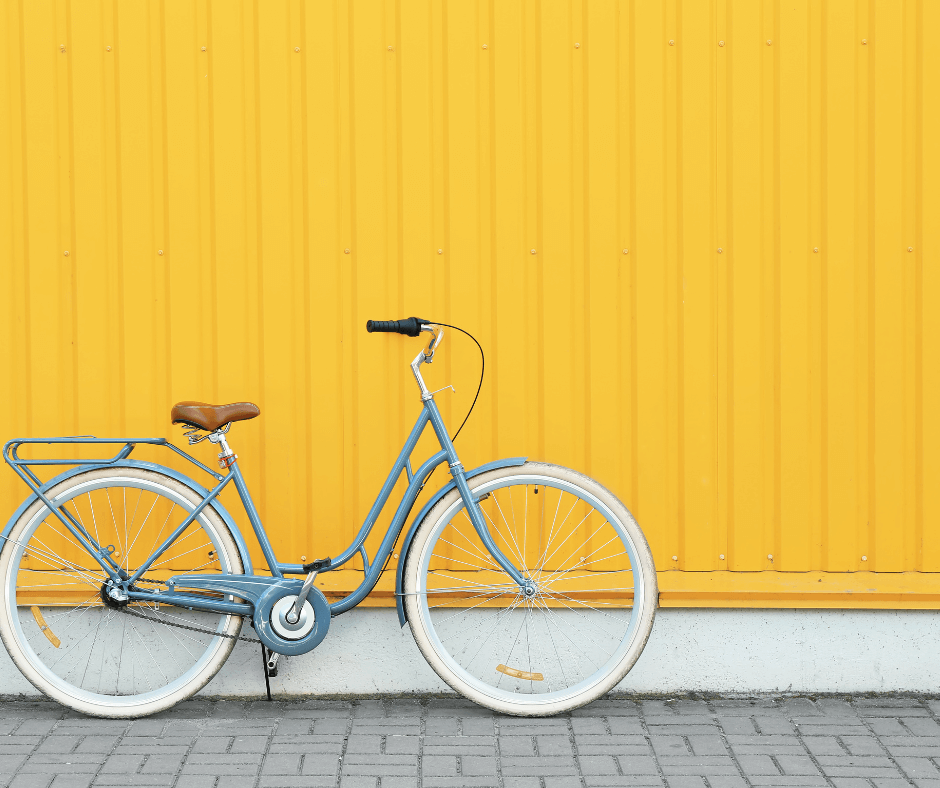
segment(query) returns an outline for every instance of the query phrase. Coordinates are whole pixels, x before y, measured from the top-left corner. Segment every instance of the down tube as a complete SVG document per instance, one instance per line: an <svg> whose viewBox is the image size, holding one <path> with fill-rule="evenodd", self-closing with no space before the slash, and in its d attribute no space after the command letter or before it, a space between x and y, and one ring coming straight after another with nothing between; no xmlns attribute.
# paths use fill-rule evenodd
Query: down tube
<svg viewBox="0 0 940 788"><path fill-rule="evenodd" d="M356 606L371 592L385 568L385 564L396 542L408 515L430 472L438 465L447 460L447 453L442 450L431 457L415 472L378 549L369 572L359 587L349 596L330 606L332 616L336 616Z"/></svg>

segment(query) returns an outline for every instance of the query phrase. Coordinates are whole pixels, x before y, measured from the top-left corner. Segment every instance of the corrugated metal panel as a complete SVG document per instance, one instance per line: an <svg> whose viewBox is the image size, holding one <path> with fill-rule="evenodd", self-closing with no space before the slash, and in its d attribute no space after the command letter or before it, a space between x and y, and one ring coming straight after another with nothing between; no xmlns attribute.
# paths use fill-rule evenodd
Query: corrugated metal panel
<svg viewBox="0 0 940 788"><path fill-rule="evenodd" d="M940 53L925 44L940 27L938 3L847 0L668 2L178 2L5 2L0 82L0 195L2 436L164 434L176 399L256 400L264 416L234 429L233 438L279 552L289 559L335 554L353 535L416 413L407 341L365 335L364 320L415 314L467 327L488 349L488 373L478 410L460 442L466 465L524 453L586 470L621 496L640 519L663 571L662 587L698 604L761 604L842 589L818 604L894 604L893 600L846 602L848 591L913 589L886 573L855 583L837 572L940 572L940 455L940 151ZM455 426L472 398L479 363L469 342L451 334L433 382L458 388L441 403ZM11 512L25 490L9 471L0 480L0 508Z"/></svg>

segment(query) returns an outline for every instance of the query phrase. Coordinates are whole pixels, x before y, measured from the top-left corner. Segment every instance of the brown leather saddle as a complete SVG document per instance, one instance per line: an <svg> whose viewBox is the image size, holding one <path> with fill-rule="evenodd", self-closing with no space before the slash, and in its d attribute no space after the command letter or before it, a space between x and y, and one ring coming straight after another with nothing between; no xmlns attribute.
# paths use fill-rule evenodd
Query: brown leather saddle
<svg viewBox="0 0 940 788"><path fill-rule="evenodd" d="M174 405L171 412L171 420L174 425L180 423L211 432L216 430L228 423L232 422L252 419L260 415L260 410L258 406L249 402L243 402L217 406L195 401L183 401Z"/></svg>

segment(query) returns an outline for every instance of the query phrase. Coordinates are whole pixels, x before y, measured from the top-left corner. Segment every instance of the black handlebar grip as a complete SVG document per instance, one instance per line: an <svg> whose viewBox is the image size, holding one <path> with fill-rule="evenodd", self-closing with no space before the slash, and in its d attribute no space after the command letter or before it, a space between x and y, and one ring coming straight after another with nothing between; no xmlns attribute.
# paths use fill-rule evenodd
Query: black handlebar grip
<svg viewBox="0 0 940 788"><path fill-rule="evenodd" d="M412 337L417 337L421 331L421 326L428 323L428 321L415 317L411 317L406 319L388 321L368 320L366 324L366 330L370 333L397 333Z"/></svg>

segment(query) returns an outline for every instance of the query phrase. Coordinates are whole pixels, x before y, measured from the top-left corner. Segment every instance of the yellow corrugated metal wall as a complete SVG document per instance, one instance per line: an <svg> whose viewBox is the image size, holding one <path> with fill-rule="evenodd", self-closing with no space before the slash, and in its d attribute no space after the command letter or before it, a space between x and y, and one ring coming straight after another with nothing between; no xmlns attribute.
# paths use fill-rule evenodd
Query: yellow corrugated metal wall
<svg viewBox="0 0 940 788"><path fill-rule="evenodd" d="M284 560L335 554L354 534L418 410L408 362L416 342L364 334L365 319L418 315L467 327L486 347L488 374L477 410L459 443L466 466L520 453L585 470L615 491L634 511L651 540L666 604L938 606L940 559L940 53L940 4L921 0L677 0L252 2L68 0L2 0L0 74L0 437L81 434L181 437L168 424L169 407L179 399L254 400L264 416L233 429L233 442ZM438 398L454 427L472 399L479 364L472 344L451 332L431 379L458 389ZM7 468L0 479L0 510L11 512L26 490Z"/></svg>

